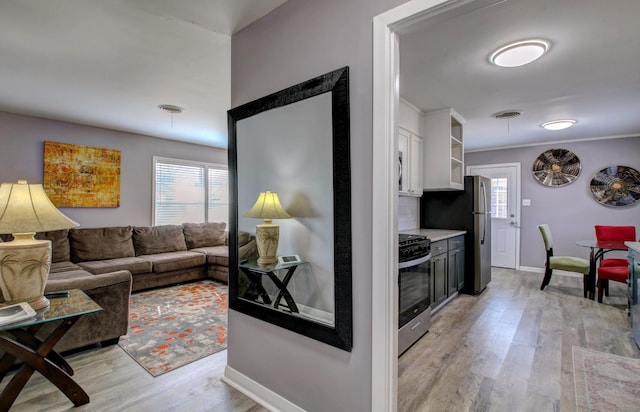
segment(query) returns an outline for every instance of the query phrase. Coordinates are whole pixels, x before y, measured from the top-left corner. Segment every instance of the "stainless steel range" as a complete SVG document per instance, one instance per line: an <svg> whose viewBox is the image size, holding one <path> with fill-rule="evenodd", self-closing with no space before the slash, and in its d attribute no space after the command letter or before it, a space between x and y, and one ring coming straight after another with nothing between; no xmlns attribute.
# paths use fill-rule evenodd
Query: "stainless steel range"
<svg viewBox="0 0 640 412"><path fill-rule="evenodd" d="M399 319L398 354L400 355L428 331L431 320L431 278L430 269L431 249L430 240L424 235L399 234L399 272L398 276L399 294Z"/></svg>

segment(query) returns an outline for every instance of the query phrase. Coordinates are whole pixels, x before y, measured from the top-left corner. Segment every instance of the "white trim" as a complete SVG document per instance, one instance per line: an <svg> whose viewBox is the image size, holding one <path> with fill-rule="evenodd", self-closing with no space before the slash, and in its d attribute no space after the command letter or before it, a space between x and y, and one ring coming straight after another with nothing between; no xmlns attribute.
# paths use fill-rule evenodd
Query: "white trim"
<svg viewBox="0 0 640 412"><path fill-rule="evenodd" d="M515 269L520 270L520 255L521 233L521 228L520 224L522 220L521 217L521 202L522 204L521 196L522 189L521 168L521 162L515 162L513 163L486 164L466 166L466 174L470 174L470 168L489 168L512 167L516 167L516 183L517 187L516 194L516 215L518 218L518 223L516 227L515 263Z"/></svg>
<svg viewBox="0 0 640 412"><path fill-rule="evenodd" d="M397 256L397 212L398 208L397 171L395 160L397 156L397 138L396 134L399 105L399 47L397 35L391 26L409 23L442 4L458 2L446 0L411 0L373 18L373 126L372 175L372 237L371 241L372 259L372 331L371 412L393 412L397 410L397 334L398 328L397 275L398 271Z"/></svg>
<svg viewBox="0 0 640 412"><path fill-rule="evenodd" d="M227 365L226 364L224 375L220 378L224 383L228 384L270 411L277 412L305 412L305 410L296 405L250 378Z"/></svg>
<svg viewBox="0 0 640 412"><path fill-rule="evenodd" d="M410 102L405 98L401 96L398 99L412 109L420 115L424 115L425 112L424 111L420 109L412 103Z"/></svg>
<svg viewBox="0 0 640 412"><path fill-rule="evenodd" d="M531 147L539 146L562 145L568 143L578 143L583 142L605 140L627 138L640 137L640 135L636 134L632 134L630 135L624 135L610 136L596 137L577 139L573 139L558 141L545 142L535 143L531 143L519 145L503 146L492 147L488 148L471 149L469 150L465 149L465 153L471 153L489 151Z"/></svg>
<svg viewBox="0 0 640 412"><path fill-rule="evenodd" d="M397 38L381 18L375 17L373 23L374 47L373 56L374 77L373 86L373 164L377 166L373 168L372 207L372 378L371 412L397 411L397 305L395 305L397 292L397 277L393 275L398 272L397 259L397 187L398 180L394 160L397 156L397 139L395 132L399 107L399 96L396 65L398 60Z"/></svg>

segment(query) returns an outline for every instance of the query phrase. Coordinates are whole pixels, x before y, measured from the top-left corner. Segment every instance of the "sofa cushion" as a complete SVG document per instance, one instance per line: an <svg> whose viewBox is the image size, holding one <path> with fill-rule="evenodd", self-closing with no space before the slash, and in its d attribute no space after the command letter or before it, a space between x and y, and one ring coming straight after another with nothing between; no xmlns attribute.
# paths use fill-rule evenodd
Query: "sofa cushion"
<svg viewBox="0 0 640 412"><path fill-rule="evenodd" d="M228 246L222 245L224 246L218 246L206 247L194 249L191 251L202 253L206 255L206 260L208 264L213 265L217 265L228 266L228 260L229 250Z"/></svg>
<svg viewBox="0 0 640 412"><path fill-rule="evenodd" d="M162 273L177 270L185 269L205 265L206 258L204 254L190 251L181 251L177 252L161 253L141 256L140 258L152 262L152 269L154 273Z"/></svg>
<svg viewBox="0 0 640 412"><path fill-rule="evenodd" d="M96 261L80 262L79 266L88 271L94 274L100 274L123 270L128 270L132 275L143 273L147 273L152 271L152 264L150 261L142 259L138 257L125 257L127 258L109 259Z"/></svg>
<svg viewBox="0 0 640 412"><path fill-rule="evenodd" d="M52 263L50 269L49 273L54 273L70 271L77 270L83 270L81 269L83 268L76 264L69 261L65 261L61 262L56 262Z"/></svg>
<svg viewBox="0 0 640 412"><path fill-rule="evenodd" d="M69 237L71 248L71 260L76 263L80 262L129 257L135 256L132 238L132 227L106 227L102 228L91 228L69 229Z"/></svg>
<svg viewBox="0 0 640 412"><path fill-rule="evenodd" d="M133 227L133 240L135 247L135 252L136 256L147 255L170 252L183 251L187 250L183 229L181 225L163 225L165 226L142 227Z"/></svg>
<svg viewBox="0 0 640 412"><path fill-rule="evenodd" d="M252 238L251 234L247 232L243 231L239 231L238 234L238 246L242 246L248 243Z"/></svg>
<svg viewBox="0 0 640 412"><path fill-rule="evenodd" d="M52 243L52 254L51 259L52 263L68 261L70 260L70 245L68 237L68 229L64 229L53 231L36 233L35 238L41 240L50 240Z"/></svg>
<svg viewBox="0 0 640 412"><path fill-rule="evenodd" d="M211 246L222 245L225 243L225 233L226 223L222 222L210 222L206 223L187 223L183 224L183 230L186 243L188 249Z"/></svg>
<svg viewBox="0 0 640 412"><path fill-rule="evenodd" d="M72 270L60 272L50 273L49 276L48 281L53 280L72 279L89 277L93 277L94 275L82 269L75 269L77 270Z"/></svg>

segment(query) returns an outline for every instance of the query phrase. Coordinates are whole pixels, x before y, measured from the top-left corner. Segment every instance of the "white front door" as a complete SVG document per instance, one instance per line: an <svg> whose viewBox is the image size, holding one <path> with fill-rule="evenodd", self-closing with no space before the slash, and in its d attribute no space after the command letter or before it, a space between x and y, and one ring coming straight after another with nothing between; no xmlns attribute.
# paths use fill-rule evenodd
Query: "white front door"
<svg viewBox="0 0 640 412"><path fill-rule="evenodd" d="M491 260L493 266L515 269L519 269L520 219L520 163L488 165L467 166L467 175L480 175L491 179L491 211L492 215L491 244Z"/></svg>

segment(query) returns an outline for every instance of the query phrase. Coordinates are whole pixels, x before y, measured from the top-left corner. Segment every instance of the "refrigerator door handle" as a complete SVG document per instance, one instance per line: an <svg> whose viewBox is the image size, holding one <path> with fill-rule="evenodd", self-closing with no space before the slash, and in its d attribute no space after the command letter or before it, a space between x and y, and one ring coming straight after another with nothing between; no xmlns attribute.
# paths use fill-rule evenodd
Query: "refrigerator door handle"
<svg viewBox="0 0 640 412"><path fill-rule="evenodd" d="M486 232L486 228L488 223L488 219L489 213L487 212L488 208L487 201L487 197L485 185L483 181L481 179L480 184L480 185L482 192L483 197L484 215L484 223L482 233L481 244L485 244Z"/></svg>

